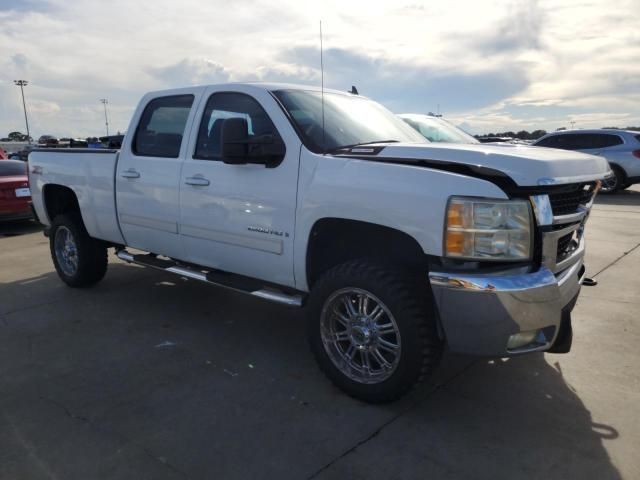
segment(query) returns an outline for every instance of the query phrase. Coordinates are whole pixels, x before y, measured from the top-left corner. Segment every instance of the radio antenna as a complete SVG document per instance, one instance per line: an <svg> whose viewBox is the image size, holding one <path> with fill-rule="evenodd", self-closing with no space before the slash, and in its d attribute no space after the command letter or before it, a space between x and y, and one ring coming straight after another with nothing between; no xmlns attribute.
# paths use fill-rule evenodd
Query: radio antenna
<svg viewBox="0 0 640 480"><path fill-rule="evenodd" d="M323 155L327 154L326 153L326 144L325 129L324 94L324 79L323 56L323 46L322 23L321 19L319 23L320 47L320 55L321 77L321 104L322 126L322 140L323 144L322 147Z"/></svg>

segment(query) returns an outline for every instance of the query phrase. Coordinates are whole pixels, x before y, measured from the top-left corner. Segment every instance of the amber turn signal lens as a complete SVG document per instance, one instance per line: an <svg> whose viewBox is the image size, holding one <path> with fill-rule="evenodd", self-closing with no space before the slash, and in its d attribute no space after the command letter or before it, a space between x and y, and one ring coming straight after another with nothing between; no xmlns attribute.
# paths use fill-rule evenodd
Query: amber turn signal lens
<svg viewBox="0 0 640 480"><path fill-rule="evenodd" d="M463 213L466 205L459 203L461 204L451 203L447 211L447 227L463 227Z"/></svg>
<svg viewBox="0 0 640 480"><path fill-rule="evenodd" d="M464 251L464 242L465 236L464 232L456 231L448 231L446 235L446 252L449 254L462 254Z"/></svg>

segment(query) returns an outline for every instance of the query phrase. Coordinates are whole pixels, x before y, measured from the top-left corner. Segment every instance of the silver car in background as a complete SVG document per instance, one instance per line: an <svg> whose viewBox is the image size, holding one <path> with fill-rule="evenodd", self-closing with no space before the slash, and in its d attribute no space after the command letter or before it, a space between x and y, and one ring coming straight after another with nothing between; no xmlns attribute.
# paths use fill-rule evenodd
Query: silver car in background
<svg viewBox="0 0 640 480"><path fill-rule="evenodd" d="M424 137L431 142L459 143L464 144L476 144L480 143L477 139L442 118L431 115L419 114L398 114L400 118L415 129Z"/></svg>
<svg viewBox="0 0 640 480"><path fill-rule="evenodd" d="M640 132L615 129L586 129L584 130L566 130L549 133L533 143L534 146L572 150L601 156L607 159L613 173L603 181L602 192L611 193L624 189L634 184L640 183Z"/></svg>

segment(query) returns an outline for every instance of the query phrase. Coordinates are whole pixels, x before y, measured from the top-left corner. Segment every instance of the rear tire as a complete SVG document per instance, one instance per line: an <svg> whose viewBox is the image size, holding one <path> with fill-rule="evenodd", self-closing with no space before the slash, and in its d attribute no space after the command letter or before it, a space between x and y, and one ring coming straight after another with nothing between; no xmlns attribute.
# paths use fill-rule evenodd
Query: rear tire
<svg viewBox="0 0 640 480"><path fill-rule="evenodd" d="M93 286L103 278L106 272L108 263L107 250L103 243L90 237L85 228L81 218L78 214L65 214L56 216L52 223L49 235L51 256L56 270L59 276L68 286L80 288Z"/></svg>
<svg viewBox="0 0 640 480"><path fill-rule="evenodd" d="M315 285L309 297L307 326L310 346L321 369L335 385L351 396L369 403L383 403L398 399L433 371L439 362L442 343L438 335L430 290L408 273L368 260L357 260L338 265L325 273Z"/></svg>

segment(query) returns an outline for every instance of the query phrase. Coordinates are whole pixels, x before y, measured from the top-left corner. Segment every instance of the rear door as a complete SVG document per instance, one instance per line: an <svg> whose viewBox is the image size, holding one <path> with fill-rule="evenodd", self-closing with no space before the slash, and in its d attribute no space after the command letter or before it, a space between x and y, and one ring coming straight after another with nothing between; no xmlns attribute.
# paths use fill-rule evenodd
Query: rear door
<svg viewBox="0 0 640 480"><path fill-rule="evenodd" d="M201 102L200 125L194 127L191 144L182 169L181 188L181 234L188 261L193 263L253 277L284 285L294 286L293 263L293 241L300 147L300 141L278 104L268 91L262 88L238 85L224 88L210 86ZM260 164L233 165L223 163L221 155L221 137L222 123L225 119L239 117L247 121L250 136L272 135L281 138L286 146L286 153L278 165L270 169Z"/></svg>
<svg viewBox="0 0 640 480"><path fill-rule="evenodd" d="M127 245L155 253L181 259L185 256L178 234L180 173L187 146L187 139L192 123L199 90L180 90L173 94L144 98L145 107L132 121L127 141L121 152L116 169L116 197L119 223Z"/></svg>

